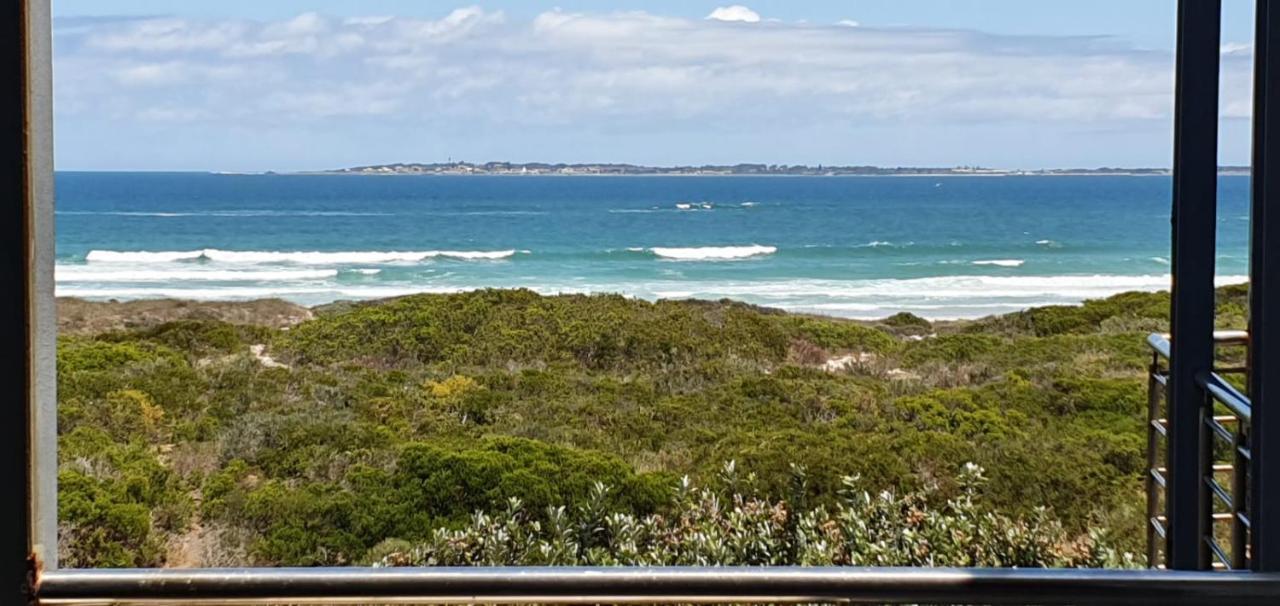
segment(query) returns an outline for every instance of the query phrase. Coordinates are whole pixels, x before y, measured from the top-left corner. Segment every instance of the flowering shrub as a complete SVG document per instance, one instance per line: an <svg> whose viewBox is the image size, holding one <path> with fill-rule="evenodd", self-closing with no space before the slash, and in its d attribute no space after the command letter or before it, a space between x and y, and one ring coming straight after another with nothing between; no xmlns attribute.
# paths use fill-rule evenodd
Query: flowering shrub
<svg viewBox="0 0 1280 606"><path fill-rule="evenodd" d="M937 504L933 487L898 495L887 491L874 494L862 488L858 476L845 477L841 497L834 505L803 509L786 502L763 500L734 490L736 471L732 462L724 469L726 491L695 487L685 478L668 513L643 516L607 511L608 486L597 483L587 499L573 507L550 507L540 516L526 510L520 499L512 498L501 513L476 512L464 527L435 529L426 540L416 544L389 539L370 550L368 560L375 566L509 566L514 565L587 566L953 566L976 567L1137 567L1142 563L1132 555L1115 550L1101 532L1072 537L1044 507L1023 519L986 511L978 504L985 479L981 468L969 463L960 477L960 495ZM796 484L804 483L803 470L793 470Z"/></svg>

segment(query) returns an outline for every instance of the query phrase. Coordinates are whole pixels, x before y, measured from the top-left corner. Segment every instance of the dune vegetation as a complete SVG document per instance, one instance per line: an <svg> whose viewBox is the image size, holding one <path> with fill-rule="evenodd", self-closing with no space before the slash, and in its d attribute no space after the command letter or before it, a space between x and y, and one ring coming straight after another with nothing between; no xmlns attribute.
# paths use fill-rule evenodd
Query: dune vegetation
<svg viewBox="0 0 1280 606"><path fill-rule="evenodd" d="M540 296L531 292L492 290L320 307L281 323L287 313L273 307L271 322L238 313L213 317L155 312L156 321L128 325L92 319L97 304L75 302L83 330L61 336L58 347L60 555L65 566L620 564L769 564L1055 566L1140 566L1143 512L1146 333L1164 328L1168 294L1130 293L1077 306L1050 307L969 322L932 323L905 313L872 323L793 315L732 302L646 302L615 296ZM1220 325L1242 328L1245 289L1220 290Z"/></svg>

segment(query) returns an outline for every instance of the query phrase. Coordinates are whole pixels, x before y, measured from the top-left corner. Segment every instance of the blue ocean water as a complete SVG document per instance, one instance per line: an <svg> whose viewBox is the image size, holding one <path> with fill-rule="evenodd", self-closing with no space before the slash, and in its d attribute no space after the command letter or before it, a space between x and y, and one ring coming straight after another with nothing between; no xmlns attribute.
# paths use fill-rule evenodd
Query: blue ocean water
<svg viewBox="0 0 1280 606"><path fill-rule="evenodd" d="M56 175L57 289L60 296L121 299L171 297L202 299L284 298L305 304L490 287L527 287L544 293L613 292L644 298L729 298L791 310L865 319L907 310L931 318L973 317L1051 303L1070 303L1127 290L1168 288L1170 180L1166 177L1087 176L925 177L621 177L261 175L66 172ZM1248 177L1220 177L1219 280L1240 281L1247 270Z"/></svg>

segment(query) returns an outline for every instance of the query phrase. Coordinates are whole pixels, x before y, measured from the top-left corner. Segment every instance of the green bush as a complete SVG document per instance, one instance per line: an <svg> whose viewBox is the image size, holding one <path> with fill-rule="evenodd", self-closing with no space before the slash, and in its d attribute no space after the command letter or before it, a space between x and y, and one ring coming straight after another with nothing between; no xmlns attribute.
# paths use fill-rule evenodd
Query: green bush
<svg viewBox="0 0 1280 606"><path fill-rule="evenodd" d="M282 332L202 320L58 341L61 514L66 561L85 566L164 565L166 544L214 541L219 565L348 565L371 557L473 564L489 561L547 562L912 562L906 550L876 557L795 539L802 524L855 524L819 512L881 512L848 502L842 478L855 473L867 492L888 491L919 511L939 512L966 495L965 460L989 470L975 510L1014 532L1071 541L1100 528L1115 550L1137 550L1142 540L1146 349L1143 332L1163 322L1167 294L1127 294L1074 307L1045 308L970 322L931 324L908 314L872 323L794 316L732 302L640 301L614 296L542 297L528 291L489 291L332 306L312 320ZM612 523L663 530L693 510L672 492L680 477L715 490L730 517L697 519L737 531L669 553L612 539ZM1029 538L985 555L932 536L934 562L1118 562L1095 555L1073 559ZM484 541L473 532L500 527L546 549L537 555ZM1219 291L1220 325L1239 325L1246 289L1235 287ZM739 527L767 511L785 511L787 523L751 534ZM867 354L848 370L828 371L823 362L846 351ZM266 367L246 352L260 342L289 367ZM467 548L405 555L405 540L422 549L441 549L442 536ZM725 460L736 460L743 472L725 473ZM911 528L885 526L876 537Z"/></svg>
<svg viewBox="0 0 1280 606"><path fill-rule="evenodd" d="M936 506L932 488L899 495L891 492L870 493L856 476L843 478L840 498L832 507L800 508L794 503L768 501L734 491L720 492L683 485L668 515L637 516L628 512L612 512L605 501L612 492L602 483L574 507L550 507L542 514L513 497L504 507L474 514L467 525L456 529L437 529L417 544L399 539L382 542L369 551L365 559L378 566L501 566L532 565L620 566L810 566L1139 567L1140 560L1111 546L1104 532L1075 537L1054 521L1051 513L1041 507L1022 519L990 513L981 505L982 469L969 464L960 475L961 496ZM803 472L798 472L797 482L804 484Z"/></svg>
<svg viewBox="0 0 1280 606"><path fill-rule="evenodd" d="M60 543L60 555L63 565L71 567L146 567L164 565L163 543L166 536L185 529L192 510L189 494L177 477L167 469L149 448L139 443L119 444L103 431L82 426L59 439L60 470L58 479L60 532L65 538Z"/></svg>

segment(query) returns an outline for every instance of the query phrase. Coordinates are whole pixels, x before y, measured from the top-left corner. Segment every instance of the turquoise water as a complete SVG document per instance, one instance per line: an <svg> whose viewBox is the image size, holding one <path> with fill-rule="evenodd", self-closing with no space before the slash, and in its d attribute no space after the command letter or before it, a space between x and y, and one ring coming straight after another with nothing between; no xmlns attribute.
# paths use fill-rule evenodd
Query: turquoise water
<svg viewBox="0 0 1280 606"><path fill-rule="evenodd" d="M615 292L643 298L730 298L792 310L869 319L907 310L931 318L973 317L1050 303L1069 303L1126 290L1168 288L1170 179L1163 177L949 177L945 178L709 177L464 177L61 173L57 174L58 295L122 299L168 297L231 299L280 297L305 304L490 287L527 287L544 293ZM1220 178L1219 278L1224 282L1241 280L1247 269L1248 177Z"/></svg>

